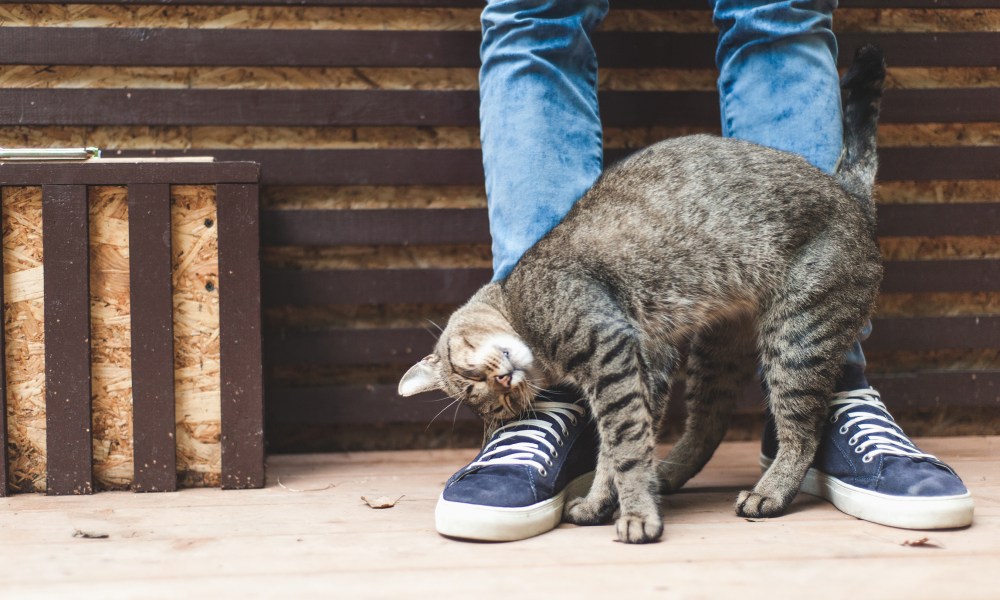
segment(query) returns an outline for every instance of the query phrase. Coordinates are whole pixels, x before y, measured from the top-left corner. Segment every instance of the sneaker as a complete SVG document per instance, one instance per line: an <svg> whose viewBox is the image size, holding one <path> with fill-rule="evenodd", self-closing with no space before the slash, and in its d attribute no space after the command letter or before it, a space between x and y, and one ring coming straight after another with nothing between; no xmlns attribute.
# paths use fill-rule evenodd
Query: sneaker
<svg viewBox="0 0 1000 600"><path fill-rule="evenodd" d="M553 392L534 404L532 413L498 427L474 461L450 477L438 501L435 512L436 530L444 536L481 541L513 541L538 535L554 528L560 523L565 502L586 495L592 482L597 453L597 436L595 426L580 402L563 401L573 397Z"/></svg>
<svg viewBox="0 0 1000 600"><path fill-rule="evenodd" d="M871 388L836 393L830 404L830 416L817 455L800 488L803 492L824 498L844 513L879 524L910 529L942 529L968 526L972 523L973 503L971 495L954 470L936 457L920 450L903 432L890 415L878 392ZM777 445L773 421L769 418L762 444L761 466L765 469L773 462Z"/></svg>

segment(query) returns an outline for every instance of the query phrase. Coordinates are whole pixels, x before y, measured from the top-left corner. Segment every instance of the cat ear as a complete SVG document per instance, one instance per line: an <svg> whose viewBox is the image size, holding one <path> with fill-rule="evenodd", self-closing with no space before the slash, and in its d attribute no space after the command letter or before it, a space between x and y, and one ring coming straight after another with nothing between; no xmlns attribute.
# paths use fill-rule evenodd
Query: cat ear
<svg viewBox="0 0 1000 600"><path fill-rule="evenodd" d="M433 354L427 356L408 370L399 382L398 393L401 396L411 396L416 394L433 390L440 389L438 379L436 365L437 359Z"/></svg>

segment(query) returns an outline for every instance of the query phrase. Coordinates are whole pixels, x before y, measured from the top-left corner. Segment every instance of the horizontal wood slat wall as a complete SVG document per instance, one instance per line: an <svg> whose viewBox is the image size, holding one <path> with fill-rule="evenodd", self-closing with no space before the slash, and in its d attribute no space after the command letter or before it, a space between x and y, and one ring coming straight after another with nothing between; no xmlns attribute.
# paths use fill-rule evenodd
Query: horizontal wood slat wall
<svg viewBox="0 0 1000 600"><path fill-rule="evenodd" d="M0 145L97 145L119 157L212 155L221 160L261 162L264 337L271 449L359 447L439 443L447 428L393 443L392 436L363 434L388 424L413 423L421 430L444 406L427 397L408 402L395 397L395 382L407 364L431 349L434 326L490 276L489 237L478 136L478 0L110 0L68 5L48 1L0 6ZM880 139L880 238L887 265L875 332L868 345L872 376L893 408L939 415L1000 405L1000 352L996 339L1000 302L1000 12L999 0L843 0L835 16L843 66L860 43L875 41L885 47L889 68ZM601 69L599 83L608 163L663 137L719 130L712 22L704 0L621 0L595 38ZM907 423L912 433L956 432L943 417ZM750 393L741 406L749 415L761 398Z"/></svg>

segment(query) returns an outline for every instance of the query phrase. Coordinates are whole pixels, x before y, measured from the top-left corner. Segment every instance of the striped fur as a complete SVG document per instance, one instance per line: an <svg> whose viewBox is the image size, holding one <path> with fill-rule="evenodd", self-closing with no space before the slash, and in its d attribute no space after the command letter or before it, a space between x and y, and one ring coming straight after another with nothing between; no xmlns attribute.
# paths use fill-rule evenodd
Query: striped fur
<svg viewBox="0 0 1000 600"><path fill-rule="evenodd" d="M849 79L850 102L846 115L848 154L837 178L828 176L794 155L735 140L698 135L661 142L611 167L560 224L527 253L505 281L489 284L453 315L433 354L403 376L401 394L439 388L467 402L491 424L527 409L539 389L560 384L576 387L588 400L601 440L596 476L589 495L566 506L565 519L582 525L604 522L617 510L618 539L633 543L655 542L663 532L658 493L677 489L704 466L722 438L738 392L761 363L778 431L779 450L774 462L753 489L738 495L736 513L752 518L782 514L794 496L816 450L826 408L844 354L870 314L881 278L880 256L872 235L875 121L884 70L878 50L867 49ZM685 433L662 464L654 456L657 433L681 347L690 345L686 364L688 417Z"/></svg>

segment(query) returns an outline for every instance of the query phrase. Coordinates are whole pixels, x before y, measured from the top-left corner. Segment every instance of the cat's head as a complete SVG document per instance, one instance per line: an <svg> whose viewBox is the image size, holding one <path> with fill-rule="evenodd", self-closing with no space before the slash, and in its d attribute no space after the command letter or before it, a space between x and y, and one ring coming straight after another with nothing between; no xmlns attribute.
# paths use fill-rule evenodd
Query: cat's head
<svg viewBox="0 0 1000 600"><path fill-rule="evenodd" d="M469 406L488 423L509 419L522 413L529 408L538 389L546 386L542 371L537 365L532 351L516 333L510 323L498 309L481 299L484 294L479 294L453 314L437 342L434 352L420 361L408 370L399 383L398 391L401 396L409 396L423 392L439 390Z"/></svg>

